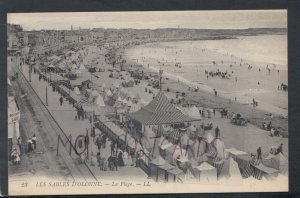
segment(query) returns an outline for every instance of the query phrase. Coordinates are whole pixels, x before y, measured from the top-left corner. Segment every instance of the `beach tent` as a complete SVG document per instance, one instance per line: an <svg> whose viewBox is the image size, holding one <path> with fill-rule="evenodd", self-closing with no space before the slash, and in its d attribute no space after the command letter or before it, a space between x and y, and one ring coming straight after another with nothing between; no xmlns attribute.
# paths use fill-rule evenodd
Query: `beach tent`
<svg viewBox="0 0 300 198"><path fill-rule="evenodd" d="M80 70L76 70L75 73L76 74L78 75L82 73Z"/></svg>
<svg viewBox="0 0 300 198"><path fill-rule="evenodd" d="M128 102L125 97L122 101L123 104L127 104Z"/></svg>
<svg viewBox="0 0 300 198"><path fill-rule="evenodd" d="M105 92L106 96L109 97L113 95L112 92L108 89L106 89Z"/></svg>
<svg viewBox="0 0 300 198"><path fill-rule="evenodd" d="M71 70L77 70L77 65L76 64L72 64L70 67Z"/></svg>
<svg viewBox="0 0 300 198"><path fill-rule="evenodd" d="M92 92L91 90L90 96L93 97L98 97L99 95L98 91L97 90L93 90Z"/></svg>
<svg viewBox="0 0 300 198"><path fill-rule="evenodd" d="M154 131L150 128L149 127L145 127L145 132L143 134L143 138L144 136L147 142L147 144L149 144L152 150L152 147L154 144L155 139L156 135ZM160 142L159 143L160 145Z"/></svg>
<svg viewBox="0 0 300 198"><path fill-rule="evenodd" d="M184 134L180 139L180 141L181 145L185 146L192 145L196 142L195 141L191 139L190 138L187 134L188 133L184 133Z"/></svg>
<svg viewBox="0 0 300 198"><path fill-rule="evenodd" d="M191 150L193 151L195 160L198 162L199 162L207 161L207 156L205 155L207 143L202 138L199 142L198 139L193 146L192 144Z"/></svg>
<svg viewBox="0 0 300 198"><path fill-rule="evenodd" d="M58 64L58 68L62 71L65 71L66 69L66 63L65 62L61 62Z"/></svg>
<svg viewBox="0 0 300 198"><path fill-rule="evenodd" d="M271 177L275 175L277 175L277 174L279 171L273 168L269 167L267 167L261 163L257 164L251 164L252 170L253 170L252 175L255 178L259 180L261 180L263 176L267 177Z"/></svg>
<svg viewBox="0 0 300 198"><path fill-rule="evenodd" d="M282 174L287 174L288 172L288 161L286 157L280 153L276 155L270 154L263 160L263 164L269 167L277 169Z"/></svg>
<svg viewBox="0 0 300 198"><path fill-rule="evenodd" d="M80 91L78 87L76 85L74 89L75 94L80 95Z"/></svg>
<svg viewBox="0 0 300 198"><path fill-rule="evenodd" d="M231 179L237 182L242 182L242 176L239 169L238 163L236 161L235 162L231 156L229 159L228 175L230 178Z"/></svg>
<svg viewBox="0 0 300 198"><path fill-rule="evenodd" d="M146 101L142 99L141 98L140 102L142 106L145 106L150 103Z"/></svg>
<svg viewBox="0 0 300 198"><path fill-rule="evenodd" d="M190 108L190 117L196 118L197 119L201 119L202 118L199 111L197 107L194 106Z"/></svg>
<svg viewBox="0 0 300 198"><path fill-rule="evenodd" d="M193 118L198 119L200 120L202 117L200 114L200 113L197 107L193 106L191 107L181 107L179 108L183 114L187 115Z"/></svg>
<svg viewBox="0 0 300 198"><path fill-rule="evenodd" d="M122 98L119 96L117 99L118 102L122 102Z"/></svg>
<svg viewBox="0 0 300 198"><path fill-rule="evenodd" d="M243 177L243 178L247 178L251 176L252 174L252 170L250 162L252 159L249 154L242 154L240 155L230 155L230 157L232 157L238 164L240 170Z"/></svg>
<svg viewBox="0 0 300 198"><path fill-rule="evenodd" d="M123 98L127 97L128 92L129 91L123 88L120 88L119 91L120 96Z"/></svg>
<svg viewBox="0 0 300 198"><path fill-rule="evenodd" d="M243 151L241 151L233 147L229 149L225 149L225 152L226 156L231 157L233 157L234 160L236 160L237 156L242 155L247 155L247 153Z"/></svg>
<svg viewBox="0 0 300 198"><path fill-rule="evenodd" d="M169 177L168 175L169 173L168 171L173 169L177 167L171 165L171 164L168 163L160 166L158 166L159 171L162 172L162 176L164 176L164 181L168 181ZM173 181L172 179L171 181Z"/></svg>
<svg viewBox="0 0 300 198"><path fill-rule="evenodd" d="M165 181L165 171L161 169L159 169L159 166L162 166L167 164L169 163L165 160L159 155L159 156L155 158L155 159L150 162L150 174L151 178L155 180L157 182L161 181Z"/></svg>
<svg viewBox="0 0 300 198"><path fill-rule="evenodd" d="M217 153L217 157L221 159L224 159L225 157L225 146L224 142L220 139L215 139L213 143L216 149Z"/></svg>
<svg viewBox="0 0 300 198"><path fill-rule="evenodd" d="M167 171L168 177L168 182L178 182L182 180L181 177L183 177L184 174L182 170L177 167L176 167L172 169L170 169Z"/></svg>
<svg viewBox="0 0 300 198"><path fill-rule="evenodd" d="M199 181L205 183L212 183L217 181L217 169L206 162L202 162L198 167L195 168L198 170L199 177Z"/></svg>
<svg viewBox="0 0 300 198"><path fill-rule="evenodd" d="M96 104L97 105L103 107L105 106L105 104L102 96L101 95L97 95L99 96L97 97L95 102Z"/></svg>
<svg viewBox="0 0 300 198"><path fill-rule="evenodd" d="M83 64L80 64L79 69L79 70L83 70L81 71L86 70L87 70Z"/></svg>

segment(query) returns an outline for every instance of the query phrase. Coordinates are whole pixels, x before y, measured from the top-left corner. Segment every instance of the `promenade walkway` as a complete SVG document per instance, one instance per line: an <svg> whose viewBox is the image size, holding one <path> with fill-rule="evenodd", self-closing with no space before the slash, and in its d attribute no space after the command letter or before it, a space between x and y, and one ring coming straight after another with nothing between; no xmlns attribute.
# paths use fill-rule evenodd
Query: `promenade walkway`
<svg viewBox="0 0 300 198"><path fill-rule="evenodd" d="M76 120L75 116L77 113L73 105L66 101L63 102L62 106L60 105L59 98L62 96L57 92L53 92L51 87L48 82L43 80L44 79L39 80L39 75L32 73L31 78L31 84L34 89L44 103L46 104L46 87L47 89L47 97L48 109L57 122L67 135L71 135L72 137L71 141L74 146L75 144L76 138L81 135L85 137L87 129L90 130L91 126L89 119L80 120ZM131 163L123 167L118 167L118 171L100 171L100 169L97 165L97 161L95 161L95 166L91 166L89 162L87 162L94 175L99 179L107 178L108 179L116 179L135 178L135 180L139 180L143 181L148 178L142 169L131 166ZM107 159L110 155L110 146L111 142L109 139L106 144L106 148L101 148L101 157L105 157ZM97 146L94 144L89 144L89 159L91 159L91 153L95 156L98 151ZM28 66L23 66L23 73L28 80L29 78ZM103 133L96 128L96 135ZM63 149L63 145L61 143L59 149ZM90 136L90 143L94 141ZM77 155L72 150L72 155ZM71 90L71 94L75 94ZM69 148L68 146L65 147Z"/></svg>

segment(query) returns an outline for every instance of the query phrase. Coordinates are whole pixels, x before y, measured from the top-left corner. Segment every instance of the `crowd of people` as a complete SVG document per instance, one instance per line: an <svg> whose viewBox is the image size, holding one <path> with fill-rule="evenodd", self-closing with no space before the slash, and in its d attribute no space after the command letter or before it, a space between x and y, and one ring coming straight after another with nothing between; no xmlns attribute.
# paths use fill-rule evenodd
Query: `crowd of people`
<svg viewBox="0 0 300 198"><path fill-rule="evenodd" d="M231 74L226 71L225 72L221 72L218 68L217 71L209 71L205 70L205 74L208 80L209 77L220 77L222 79L229 79L231 76ZM233 71L232 72L233 74Z"/></svg>

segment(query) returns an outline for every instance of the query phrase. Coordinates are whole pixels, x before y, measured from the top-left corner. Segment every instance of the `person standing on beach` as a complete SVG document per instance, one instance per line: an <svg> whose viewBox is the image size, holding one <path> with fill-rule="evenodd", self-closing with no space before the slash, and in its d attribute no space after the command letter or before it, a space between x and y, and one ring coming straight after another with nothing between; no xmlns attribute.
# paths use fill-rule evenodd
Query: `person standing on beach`
<svg viewBox="0 0 300 198"><path fill-rule="evenodd" d="M257 152L257 160L262 160L261 155L261 147L258 147Z"/></svg>
<svg viewBox="0 0 300 198"><path fill-rule="evenodd" d="M215 96L217 96L217 92L215 88L214 91Z"/></svg>
<svg viewBox="0 0 300 198"><path fill-rule="evenodd" d="M60 102L60 106L62 106L63 101L63 97L61 96L59 100Z"/></svg>
<svg viewBox="0 0 300 198"><path fill-rule="evenodd" d="M213 113L215 118L215 108L213 108Z"/></svg>

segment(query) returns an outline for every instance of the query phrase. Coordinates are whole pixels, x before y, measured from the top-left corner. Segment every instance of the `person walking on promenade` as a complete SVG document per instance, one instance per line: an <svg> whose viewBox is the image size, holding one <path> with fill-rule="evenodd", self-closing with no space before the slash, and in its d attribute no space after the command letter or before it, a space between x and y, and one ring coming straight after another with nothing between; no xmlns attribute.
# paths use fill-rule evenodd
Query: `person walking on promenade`
<svg viewBox="0 0 300 198"><path fill-rule="evenodd" d="M215 108L213 108L213 113L215 118Z"/></svg>
<svg viewBox="0 0 300 198"><path fill-rule="evenodd" d="M24 153L22 151L22 140L20 136L19 136L17 140L17 144L19 147L20 154Z"/></svg>
<svg viewBox="0 0 300 198"><path fill-rule="evenodd" d="M34 134L31 139L32 139L32 143L33 147L32 145L33 149L34 150L35 150L37 145L37 138L35 134Z"/></svg>
<svg viewBox="0 0 300 198"><path fill-rule="evenodd" d="M99 135L96 140L96 142L99 152L101 148L101 139Z"/></svg>
<svg viewBox="0 0 300 198"><path fill-rule="evenodd" d="M27 151L28 153L32 151L32 141L30 137L27 142Z"/></svg>
<svg viewBox="0 0 300 198"><path fill-rule="evenodd" d="M131 166L134 166L135 164L135 159L136 161L135 156L136 158L135 151L134 150L130 150L130 156L132 161Z"/></svg>
<svg viewBox="0 0 300 198"><path fill-rule="evenodd" d="M61 107L63 103L63 97L61 96L59 100L60 102Z"/></svg>
<svg viewBox="0 0 300 198"><path fill-rule="evenodd" d="M100 152L97 152L96 156L98 165L99 168L100 166L101 155Z"/></svg>
<svg viewBox="0 0 300 198"><path fill-rule="evenodd" d="M102 145L104 149L106 148L106 144L107 138L106 134L103 134L102 137Z"/></svg>
<svg viewBox="0 0 300 198"><path fill-rule="evenodd" d="M80 109L76 109L77 113L77 117L74 118L80 120L80 114L81 116L80 111Z"/></svg>
<svg viewBox="0 0 300 198"><path fill-rule="evenodd" d="M87 132L86 130L86 135L84 139L85 147L88 148L89 142L88 130Z"/></svg>
<svg viewBox="0 0 300 198"><path fill-rule="evenodd" d="M111 150L111 156L113 156L115 151L115 144L112 140L111 142L111 146L110 144Z"/></svg>

